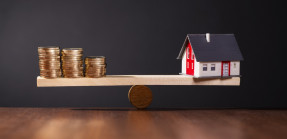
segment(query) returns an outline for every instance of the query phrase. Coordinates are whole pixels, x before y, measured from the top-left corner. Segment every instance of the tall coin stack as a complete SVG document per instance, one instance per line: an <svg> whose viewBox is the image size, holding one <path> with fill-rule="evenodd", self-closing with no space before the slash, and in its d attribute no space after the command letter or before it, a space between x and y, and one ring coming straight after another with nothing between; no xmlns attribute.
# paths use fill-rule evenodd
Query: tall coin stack
<svg viewBox="0 0 287 139"><path fill-rule="evenodd" d="M105 57L103 56L89 56L91 57L86 57L85 60L86 69L85 72L85 76L91 78L97 78L102 77L106 75L106 66Z"/></svg>
<svg viewBox="0 0 287 139"><path fill-rule="evenodd" d="M64 48L62 51L62 58L61 56L62 64L63 76L67 78L74 78L83 77L83 58L82 60L83 53L83 49L81 48Z"/></svg>
<svg viewBox="0 0 287 139"><path fill-rule="evenodd" d="M39 63L40 72L40 76L46 78L54 78L61 77L60 57L60 51L59 47L53 46L49 46L51 47L38 47Z"/></svg>

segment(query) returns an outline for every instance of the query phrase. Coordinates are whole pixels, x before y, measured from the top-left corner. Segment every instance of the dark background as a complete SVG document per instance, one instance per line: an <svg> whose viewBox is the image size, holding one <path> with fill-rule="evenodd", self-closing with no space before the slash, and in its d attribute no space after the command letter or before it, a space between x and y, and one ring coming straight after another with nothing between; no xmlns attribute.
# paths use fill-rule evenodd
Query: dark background
<svg viewBox="0 0 287 139"><path fill-rule="evenodd" d="M71 0L64 1L19 0L0 0L0 106L9 107L114 107L131 107L127 97L129 86L117 87L74 87L36 88L36 78L39 74L37 51L37 46L56 45L62 48L75 47L83 47L85 56L96 55L103 55L107 57L107 74L179 74L181 67L181 61L176 59L187 33L234 33L236 37L245 60L241 64L242 83L240 87L180 86L150 86L153 92L154 98L151 107L200 108L287 108L285 77L287 61L286 52L286 24L282 22L286 17L286 9L282 3L274 1L227 0L223 1L213 0L157 1L116 0L112 1L106 0L101 1L93 0L88 1L82 0L75 1Z"/></svg>

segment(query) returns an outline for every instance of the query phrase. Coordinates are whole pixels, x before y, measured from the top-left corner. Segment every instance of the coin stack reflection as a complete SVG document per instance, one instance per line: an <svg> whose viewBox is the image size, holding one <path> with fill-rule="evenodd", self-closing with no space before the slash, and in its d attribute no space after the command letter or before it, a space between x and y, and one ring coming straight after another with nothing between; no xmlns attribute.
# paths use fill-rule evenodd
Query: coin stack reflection
<svg viewBox="0 0 287 139"><path fill-rule="evenodd" d="M66 78L74 78L83 77L83 58L82 60L83 53L83 49L81 48L64 48L62 51L62 58L61 56L62 64L63 76Z"/></svg>
<svg viewBox="0 0 287 139"><path fill-rule="evenodd" d="M46 78L54 78L61 77L60 57L60 51L59 47L54 46L51 46L47 47L38 47L39 63L40 72L40 76Z"/></svg>
<svg viewBox="0 0 287 139"><path fill-rule="evenodd" d="M86 57L85 60L86 69L85 70L85 76L89 78L97 78L102 77L106 75L106 64L105 57L103 56L88 56L90 57Z"/></svg>

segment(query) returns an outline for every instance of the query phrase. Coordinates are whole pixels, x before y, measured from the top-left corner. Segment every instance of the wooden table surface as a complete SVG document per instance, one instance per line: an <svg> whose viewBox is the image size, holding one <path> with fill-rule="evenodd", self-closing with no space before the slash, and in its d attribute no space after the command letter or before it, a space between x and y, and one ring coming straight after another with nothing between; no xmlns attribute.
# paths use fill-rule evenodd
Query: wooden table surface
<svg viewBox="0 0 287 139"><path fill-rule="evenodd" d="M75 108L0 108L0 139L60 139L64 138L69 139L87 139L91 138L96 139L114 139L118 138L129 139L157 139L161 138L168 139L287 139L287 110L246 110L234 109L212 110L160 109L149 109L140 111L130 108L120 108L116 109L102 108L87 108L83 109Z"/></svg>

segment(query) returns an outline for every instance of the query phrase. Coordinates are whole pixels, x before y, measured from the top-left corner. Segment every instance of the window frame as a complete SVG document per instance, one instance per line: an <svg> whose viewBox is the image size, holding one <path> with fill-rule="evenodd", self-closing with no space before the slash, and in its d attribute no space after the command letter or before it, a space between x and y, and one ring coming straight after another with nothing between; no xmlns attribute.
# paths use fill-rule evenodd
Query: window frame
<svg viewBox="0 0 287 139"><path fill-rule="evenodd" d="M208 69L208 65L206 64L202 64L202 71L207 71Z"/></svg>
<svg viewBox="0 0 287 139"><path fill-rule="evenodd" d="M216 69L216 64L211 64L211 69L210 67L211 71L215 71Z"/></svg>

